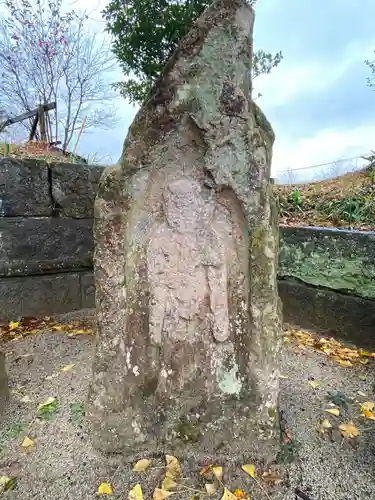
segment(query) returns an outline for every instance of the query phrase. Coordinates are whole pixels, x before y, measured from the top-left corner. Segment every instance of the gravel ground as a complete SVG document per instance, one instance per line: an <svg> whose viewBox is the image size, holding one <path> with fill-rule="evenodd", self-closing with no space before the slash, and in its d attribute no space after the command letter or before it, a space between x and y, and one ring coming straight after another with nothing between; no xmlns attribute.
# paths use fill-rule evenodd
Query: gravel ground
<svg viewBox="0 0 375 500"><path fill-rule="evenodd" d="M125 456L102 456L91 448L86 421L82 412L90 376L94 337L84 335L69 337L63 332L46 332L6 343L4 347L7 357L7 365L12 395L0 423L0 475L16 477L15 488L3 494L6 498L28 500L34 499L47 500L96 500L98 487L103 482L108 482L113 486L113 499L127 499L129 490L138 482L142 485L145 500L152 498L152 491L158 485L163 469L159 467L150 471L147 475L133 472ZM375 370L373 365L346 368L340 366L329 358L310 350L297 354L293 345L285 344L283 352L282 370L281 399L283 421L291 435L291 441L283 446L279 461L293 459L292 463L278 466L284 478L283 484L269 488L267 494L250 478L240 471L229 475L225 482L232 491L238 487L250 492L252 500L272 499L281 500L295 499L294 490L297 486L313 500L360 500L375 498L375 422L361 417L358 403L374 399ZM37 406L51 396L58 399L57 413L46 423L36 418ZM344 401L339 418L324 412L329 406L327 394L342 392L339 398L353 398L346 410ZM342 438L335 425L352 419L361 431L356 441ZM192 473L192 464L184 464L184 474L190 478L187 483L192 487L199 487L200 475ZM317 432L318 422L327 417L335 427L328 437ZM26 436L36 441L36 446L25 449L20 445ZM174 494L175 498L190 499L194 492ZM315 390L308 383L314 378L321 384ZM75 363L70 371L62 372L61 367ZM154 464L163 465L161 457L155 457Z"/></svg>

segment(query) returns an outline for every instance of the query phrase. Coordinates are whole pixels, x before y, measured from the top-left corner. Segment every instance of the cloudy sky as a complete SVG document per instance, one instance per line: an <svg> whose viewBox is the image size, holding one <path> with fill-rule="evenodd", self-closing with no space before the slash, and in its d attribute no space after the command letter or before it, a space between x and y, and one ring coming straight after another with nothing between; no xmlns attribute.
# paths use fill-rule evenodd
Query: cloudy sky
<svg viewBox="0 0 375 500"><path fill-rule="evenodd" d="M254 44L256 49L262 49L274 53L282 49L284 58L280 65L269 75L262 76L254 81L255 93L261 92L262 97L257 101L273 125L276 135L274 150L273 172L323 163L363 154L375 148L375 92L366 86L366 77L370 75L369 69L364 63L364 59L375 59L375 34L374 30L375 0L363 0L356 9L352 0L258 0L256 11L255 34ZM119 103L120 122L113 131L107 132L98 131L86 135L82 141L82 153L97 151L99 156L109 156L114 163L120 155L124 137L137 109L120 98ZM89 7L93 18L100 20L100 12L107 0L98 0L93 11L91 0L77 0L73 3L81 8ZM98 29L103 27L103 23L96 23Z"/></svg>

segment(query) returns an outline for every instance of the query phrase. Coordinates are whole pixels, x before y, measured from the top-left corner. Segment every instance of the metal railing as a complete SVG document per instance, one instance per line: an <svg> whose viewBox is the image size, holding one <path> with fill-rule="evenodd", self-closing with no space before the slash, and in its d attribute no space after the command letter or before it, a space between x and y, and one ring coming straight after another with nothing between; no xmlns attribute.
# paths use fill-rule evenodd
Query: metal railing
<svg viewBox="0 0 375 500"><path fill-rule="evenodd" d="M288 168L281 170L277 170L272 173L275 184L301 184L331 179L355 171L361 170L366 167L369 163L365 158L374 154L373 152L366 152L364 154L349 158L339 159L335 161L317 165L313 165L296 168Z"/></svg>

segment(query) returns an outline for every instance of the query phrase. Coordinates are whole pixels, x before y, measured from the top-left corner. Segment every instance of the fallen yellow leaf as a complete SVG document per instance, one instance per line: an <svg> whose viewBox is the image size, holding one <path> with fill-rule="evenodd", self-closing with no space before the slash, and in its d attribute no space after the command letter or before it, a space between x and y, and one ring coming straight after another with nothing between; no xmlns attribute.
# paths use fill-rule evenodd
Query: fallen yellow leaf
<svg viewBox="0 0 375 500"><path fill-rule="evenodd" d="M254 465L252 464L246 464L241 467L250 477L255 478L256 476L256 470Z"/></svg>
<svg viewBox="0 0 375 500"><path fill-rule="evenodd" d="M285 380L289 379L289 377L281 374L279 376L280 379L284 379Z"/></svg>
<svg viewBox="0 0 375 500"><path fill-rule="evenodd" d="M232 493L226 488L224 488L224 492L222 497L221 500L237 500L236 496Z"/></svg>
<svg viewBox="0 0 375 500"><path fill-rule="evenodd" d="M20 322L19 321L13 322L15 321L13 321L9 322L9 326L8 324L10 330L13 330L17 328L20 324Z"/></svg>
<svg viewBox="0 0 375 500"><path fill-rule="evenodd" d="M360 380L366 381L367 380L367 376L365 375L359 375Z"/></svg>
<svg viewBox="0 0 375 500"><path fill-rule="evenodd" d="M361 404L360 408L362 415L369 419L374 420L375 420L375 416L373 412L375 405L375 403L373 402L365 402Z"/></svg>
<svg viewBox="0 0 375 500"><path fill-rule="evenodd" d="M147 459L140 459L133 467L133 471L140 472L146 472L151 463L151 461Z"/></svg>
<svg viewBox="0 0 375 500"><path fill-rule="evenodd" d="M363 358L365 359L360 359L359 362L364 365L368 364L369 360L368 358Z"/></svg>
<svg viewBox="0 0 375 500"><path fill-rule="evenodd" d="M34 446L35 446L35 441L26 436L22 442L21 445L23 448L28 448Z"/></svg>
<svg viewBox="0 0 375 500"><path fill-rule="evenodd" d="M166 466L167 473L166 475L173 479L178 476L181 472L181 467L177 458L173 456L169 455L165 455L167 465Z"/></svg>
<svg viewBox="0 0 375 500"><path fill-rule="evenodd" d="M320 382L315 380L310 380L312 381L308 381L308 383L311 387L315 389L315 388L319 387L321 383Z"/></svg>
<svg viewBox="0 0 375 500"><path fill-rule="evenodd" d="M76 365L74 364L68 364L70 365L66 365L61 368L62 373L63 372L67 372L72 370L72 368Z"/></svg>
<svg viewBox="0 0 375 500"><path fill-rule="evenodd" d="M143 493L140 484L136 484L136 485L133 489L129 491L128 498L128 500L143 500Z"/></svg>
<svg viewBox="0 0 375 500"><path fill-rule="evenodd" d="M347 422L349 423L343 423L339 425L339 428L343 437L349 438L353 438L359 435L360 433L356 426L355 425L352 421Z"/></svg>
<svg viewBox="0 0 375 500"><path fill-rule="evenodd" d="M154 491L153 496L153 500L163 500L168 497L174 494L173 492L168 491L158 488L157 487Z"/></svg>
<svg viewBox="0 0 375 500"><path fill-rule="evenodd" d="M333 415L338 417L340 414L340 410L337 408L334 408L330 409L326 409L325 411Z"/></svg>
<svg viewBox="0 0 375 500"><path fill-rule="evenodd" d="M372 354L368 351L364 350L360 350L359 352L360 356L369 356Z"/></svg>
<svg viewBox="0 0 375 500"><path fill-rule="evenodd" d="M10 477L6 476L0 476L0 487L5 487L13 480Z"/></svg>
<svg viewBox="0 0 375 500"><path fill-rule="evenodd" d="M51 327L53 328L52 329L55 331L63 331L64 329L65 327L66 329L65 325L55 325Z"/></svg>
<svg viewBox="0 0 375 500"><path fill-rule="evenodd" d="M236 489L234 492L234 495L236 499L247 500L249 500L249 497L246 492L240 489Z"/></svg>
<svg viewBox="0 0 375 500"><path fill-rule="evenodd" d="M93 332L92 331L91 329L83 330L85 329L79 329L77 330L73 330L70 334L69 332L68 337L73 337L77 335L82 335L86 334L89 335Z"/></svg>
<svg viewBox="0 0 375 500"><path fill-rule="evenodd" d="M374 420L375 420L375 416L373 412L370 410L364 410L362 413L362 415L369 419Z"/></svg>
<svg viewBox="0 0 375 500"><path fill-rule="evenodd" d="M334 357L335 361L341 365L341 366L346 367L352 367L353 365L351 361L343 359L336 357Z"/></svg>
<svg viewBox="0 0 375 500"><path fill-rule="evenodd" d="M211 468L214 475L218 481L221 481L223 477L223 467L221 466L215 466Z"/></svg>
<svg viewBox="0 0 375 500"><path fill-rule="evenodd" d="M323 433L328 429L333 427L332 426L328 419L324 419L321 423L319 431Z"/></svg>
<svg viewBox="0 0 375 500"><path fill-rule="evenodd" d="M375 403L373 402L369 402L369 401L361 404L361 411L368 410L368 411L372 411L374 409L375 405Z"/></svg>
<svg viewBox="0 0 375 500"><path fill-rule="evenodd" d="M100 495L112 495L113 493L113 491L110 483L106 482L104 482L99 485L97 494Z"/></svg>
<svg viewBox="0 0 375 500"><path fill-rule="evenodd" d="M40 410L56 402L56 398L54 397L48 397L46 401L42 403L38 406L38 410Z"/></svg>
<svg viewBox="0 0 375 500"><path fill-rule="evenodd" d="M173 489L177 486L177 483L170 477L166 476L163 480L162 485L161 485L163 490L169 491Z"/></svg>
<svg viewBox="0 0 375 500"><path fill-rule="evenodd" d="M217 491L217 485L209 483L206 483L205 486L206 491L208 495L215 495Z"/></svg>

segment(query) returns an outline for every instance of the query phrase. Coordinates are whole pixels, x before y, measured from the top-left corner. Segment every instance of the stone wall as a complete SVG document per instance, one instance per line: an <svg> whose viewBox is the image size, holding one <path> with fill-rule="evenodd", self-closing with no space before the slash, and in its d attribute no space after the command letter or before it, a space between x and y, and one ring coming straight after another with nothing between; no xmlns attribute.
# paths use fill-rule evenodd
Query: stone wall
<svg viewBox="0 0 375 500"><path fill-rule="evenodd" d="M299 228L283 227L281 231L279 269L279 290L283 302L284 316L286 320L307 328L312 328L329 333L333 333L364 346L375 348L375 232L364 232L323 228Z"/></svg>
<svg viewBox="0 0 375 500"><path fill-rule="evenodd" d="M92 237L93 204L98 182L104 167L62 163L48 164L42 161L1 159L0 167L0 321L6 321L23 316L62 313L94 306L94 283L92 271L93 242ZM279 290L283 303L285 320L307 328L316 328L375 348L375 233L369 233L322 228L298 228L282 227L280 235Z"/></svg>
<svg viewBox="0 0 375 500"><path fill-rule="evenodd" d="M24 316L61 313L94 306L94 287L92 271L93 241L92 237L93 205L98 182L104 167L62 163L47 163L42 161L4 158L0 160L0 321L6 321Z"/></svg>

